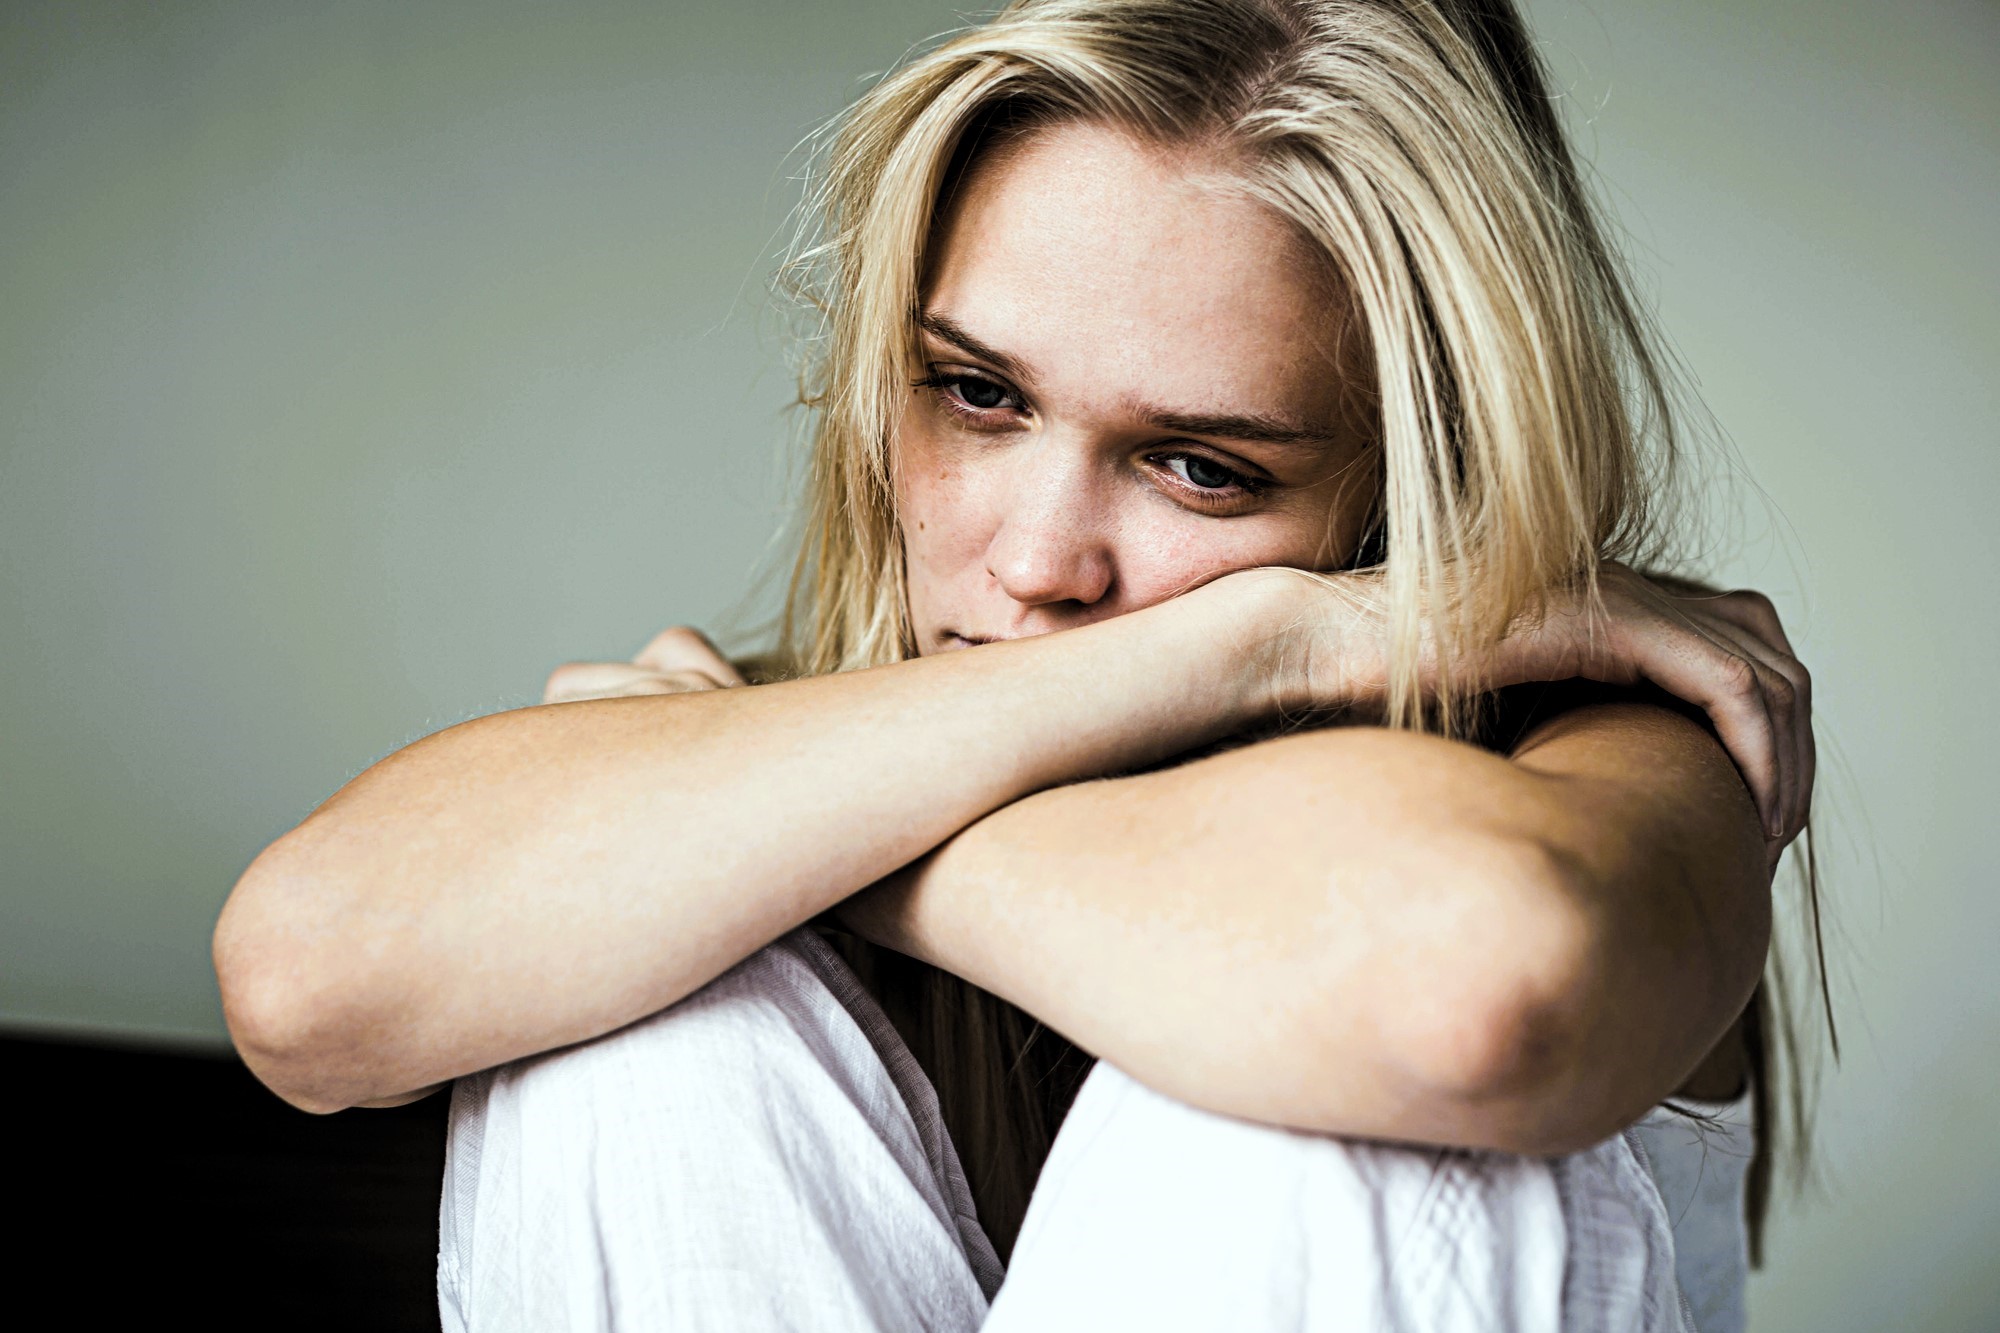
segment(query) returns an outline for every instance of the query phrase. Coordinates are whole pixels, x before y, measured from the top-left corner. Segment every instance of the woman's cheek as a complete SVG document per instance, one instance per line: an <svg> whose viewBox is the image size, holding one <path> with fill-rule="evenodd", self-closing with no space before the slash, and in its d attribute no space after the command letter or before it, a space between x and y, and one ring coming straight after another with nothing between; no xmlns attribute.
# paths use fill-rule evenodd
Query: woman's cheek
<svg viewBox="0 0 2000 1333"><path fill-rule="evenodd" d="M1305 557L1294 558L1301 544L1286 526L1249 519L1225 521L1169 514L1155 522L1127 525L1125 548L1118 563L1132 601L1146 606L1231 572L1264 565L1297 563Z"/></svg>
<svg viewBox="0 0 2000 1333"><path fill-rule="evenodd" d="M960 467L927 451L913 458L901 478L900 507L908 545L935 559L948 557L953 550L976 546L981 521L976 489Z"/></svg>
<svg viewBox="0 0 2000 1333"><path fill-rule="evenodd" d="M948 591L953 579L964 575L966 568L981 558L990 529L978 500L977 478L968 474L961 463L947 456L923 429L907 428L898 435L899 461L896 476L899 517L903 530L906 572L911 615L922 626L951 602Z"/></svg>

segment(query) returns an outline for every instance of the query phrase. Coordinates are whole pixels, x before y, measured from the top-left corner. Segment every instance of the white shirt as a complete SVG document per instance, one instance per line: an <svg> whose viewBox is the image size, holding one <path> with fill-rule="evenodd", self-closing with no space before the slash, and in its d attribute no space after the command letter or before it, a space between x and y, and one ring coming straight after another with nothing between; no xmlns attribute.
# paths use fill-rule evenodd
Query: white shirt
<svg viewBox="0 0 2000 1333"><path fill-rule="evenodd" d="M1674 1103L1707 1118L1706 1122L1658 1106L1634 1127L1673 1229L1676 1275L1698 1333L1744 1333L1748 1240L1745 1200L1746 1173L1755 1148L1755 1131L1748 1090L1733 1101L1712 1102L1677 1097Z"/></svg>

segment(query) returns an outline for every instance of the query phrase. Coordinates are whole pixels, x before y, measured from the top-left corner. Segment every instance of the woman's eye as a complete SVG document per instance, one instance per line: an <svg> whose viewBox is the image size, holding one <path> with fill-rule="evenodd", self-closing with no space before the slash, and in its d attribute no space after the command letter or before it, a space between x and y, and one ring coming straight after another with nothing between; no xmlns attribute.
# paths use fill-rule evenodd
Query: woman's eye
<svg viewBox="0 0 2000 1333"><path fill-rule="evenodd" d="M1199 490L1223 490L1237 486L1250 491L1258 490L1257 481L1204 456L1192 454L1173 454L1164 456L1160 459L1179 476Z"/></svg>
<svg viewBox="0 0 2000 1333"><path fill-rule="evenodd" d="M1244 512L1246 506L1254 507L1259 499L1274 483L1266 479L1240 472L1204 455L1187 451L1154 455L1152 461L1173 473L1179 480L1173 485L1182 498L1218 513Z"/></svg>
<svg viewBox="0 0 2000 1333"><path fill-rule="evenodd" d="M965 417L1020 406L1010 389L998 382L966 373L934 370L916 382L916 386L931 389L945 407Z"/></svg>
<svg viewBox="0 0 2000 1333"><path fill-rule="evenodd" d="M970 406L980 410L995 410L1005 405L1008 397L1006 390L991 381L960 377L949 381L954 391Z"/></svg>

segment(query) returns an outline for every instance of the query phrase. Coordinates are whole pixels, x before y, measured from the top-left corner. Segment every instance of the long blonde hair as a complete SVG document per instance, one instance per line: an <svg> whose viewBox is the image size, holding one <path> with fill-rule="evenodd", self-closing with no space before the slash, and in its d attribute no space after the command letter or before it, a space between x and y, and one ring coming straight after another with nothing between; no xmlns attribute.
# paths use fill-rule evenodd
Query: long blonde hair
<svg viewBox="0 0 2000 1333"><path fill-rule="evenodd" d="M784 619L782 653L790 673L813 674L881 665L914 655L889 457L896 424L920 369L915 330L922 276L942 196L986 147L1057 123L1086 121L1119 127L1151 142L1208 149L1325 256L1349 307L1328 313L1366 340L1380 482L1363 558L1379 579L1392 645L1391 724L1465 733L1479 689L1452 667L1501 635L1553 587L1590 582L1601 560L1662 566L1672 559L1671 472L1682 442L1679 383L1578 173L1535 52L1509 0L1016 0L988 22L955 34L885 76L829 127L784 281L809 313L800 397L812 424L802 537ZM1080 1068L1061 1039L976 987L848 941L850 956L919 1027L918 1054L932 1071L989 1231L1005 1253ZM1437 676L1419 687L1426 653Z"/></svg>

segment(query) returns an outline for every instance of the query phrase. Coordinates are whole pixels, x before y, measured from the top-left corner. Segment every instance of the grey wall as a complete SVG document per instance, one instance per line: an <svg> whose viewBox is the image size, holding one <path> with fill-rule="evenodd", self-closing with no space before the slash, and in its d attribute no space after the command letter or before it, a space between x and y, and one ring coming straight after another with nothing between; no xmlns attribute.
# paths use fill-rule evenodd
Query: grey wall
<svg viewBox="0 0 2000 1333"><path fill-rule="evenodd" d="M1838 1003L1847 1051L1824 1096L1826 1189L1785 1211L1767 1275L1753 1286L1753 1314L1765 1329L1995 1329L2000 1317L2000 1161L1987 1145L2000 1091L2000 988L1993 959L2000 937L1999 856L1991 840L1992 760L2000 741L1983 679L2000 653L1993 612L2000 427L2000 6L1606 0L1587 10L1551 1L1534 10L1581 111L1594 110L1594 155L1658 284L1661 313L1750 472L1780 510L1779 522L1749 525L1733 574L1776 593L1818 685L1819 715L1839 767L1822 790Z"/></svg>
<svg viewBox="0 0 2000 1333"><path fill-rule="evenodd" d="M15 1019L219 1039L204 937L229 883L256 850L373 759L439 725L536 698L549 667L569 657L626 656L666 622L708 622L743 593L779 506L788 377L761 281L795 194L783 164L800 137L915 40L951 23L943 5L406 5L7 5L0 37L0 569L0 745L5 745L0 1009Z"/></svg>
<svg viewBox="0 0 2000 1333"><path fill-rule="evenodd" d="M781 165L800 136L908 46L953 22L949 5L916 0L826 5L754 0L729 6L93 4L0 6L0 1025L219 1043L206 934L230 882L256 851L366 764L418 735L476 713L528 702L558 660L628 654L661 624L711 623L742 600L782 508L787 375L761 284L795 191ZM2000 1171L1984 1128L2000 1095L2000 999L1989 958L2000 935L1985 763L1999 740L1980 678L2000 650L1990 610L2000 347L2000 12L1990 5L1544 0L1532 11L1672 333L1777 519L1754 505L1725 570L1776 594L1820 683L1821 718L1845 763L1825 791L1838 990L1849 1053L1823 1097L1825 1189L1784 1212L1754 1310L1767 1329L1991 1328L2000 1314Z"/></svg>

